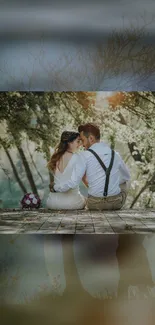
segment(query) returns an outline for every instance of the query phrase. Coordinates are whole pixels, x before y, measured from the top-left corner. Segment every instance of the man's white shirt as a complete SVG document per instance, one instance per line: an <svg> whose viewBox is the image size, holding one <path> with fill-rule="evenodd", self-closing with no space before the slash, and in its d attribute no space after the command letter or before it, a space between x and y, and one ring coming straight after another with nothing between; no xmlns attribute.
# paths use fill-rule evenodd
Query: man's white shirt
<svg viewBox="0 0 155 325"><path fill-rule="evenodd" d="M86 150L74 155L76 155L75 165L70 179L64 183L54 185L54 190L58 192L65 192L71 189L75 188L81 183L82 177L86 174L87 179L88 183L88 195L96 197L103 197L104 190L106 177L105 172L96 158L91 152ZM120 189L119 185L130 180L130 173L126 165L119 154L115 150L115 155L112 169L110 175L108 191L108 196L112 196L116 195L120 193ZM107 144L103 142L99 142L92 145L90 148L96 152L104 163L106 167L110 167L109 166L111 159L111 153L112 153L111 149Z"/></svg>

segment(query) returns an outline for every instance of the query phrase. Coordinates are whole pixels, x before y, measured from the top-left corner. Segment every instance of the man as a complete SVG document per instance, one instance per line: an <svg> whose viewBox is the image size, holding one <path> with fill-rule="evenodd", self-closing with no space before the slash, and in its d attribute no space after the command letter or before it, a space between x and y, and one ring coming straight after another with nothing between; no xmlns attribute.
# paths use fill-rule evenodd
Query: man
<svg viewBox="0 0 155 325"><path fill-rule="evenodd" d="M105 143L100 141L100 129L96 125L91 123L87 123L79 126L78 131L79 131L82 143L85 150L77 155L77 162L73 171L71 179L64 183L62 183L58 186L54 185L54 191L64 192L74 188L80 183L80 181L86 177L88 186L88 194L87 207L92 210L116 210L122 208L126 200L128 189L128 184L130 179L130 175L129 171L127 167L118 153L113 150Z"/></svg>

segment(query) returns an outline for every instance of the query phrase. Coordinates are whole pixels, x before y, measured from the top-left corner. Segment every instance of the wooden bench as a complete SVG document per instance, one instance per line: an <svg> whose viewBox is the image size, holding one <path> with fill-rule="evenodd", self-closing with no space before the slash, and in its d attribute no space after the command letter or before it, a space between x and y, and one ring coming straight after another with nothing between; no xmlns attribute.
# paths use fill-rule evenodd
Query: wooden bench
<svg viewBox="0 0 155 325"><path fill-rule="evenodd" d="M116 233L120 234L125 233L155 233L155 210L148 209L146 210L137 210L129 209L117 211L96 211L81 210L63 211L54 211L46 209L31 210L11 209L0 209L0 233L10 233L17 234L21 233L50 234L76 234L74 233L83 234L112 234Z"/></svg>

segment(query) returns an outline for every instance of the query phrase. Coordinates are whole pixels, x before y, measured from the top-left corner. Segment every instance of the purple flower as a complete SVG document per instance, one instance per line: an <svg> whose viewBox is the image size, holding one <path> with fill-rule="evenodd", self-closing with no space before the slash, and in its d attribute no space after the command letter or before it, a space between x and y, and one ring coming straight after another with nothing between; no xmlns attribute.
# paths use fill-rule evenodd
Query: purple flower
<svg viewBox="0 0 155 325"><path fill-rule="evenodd" d="M40 199L36 194L32 193L26 193L23 198L22 197L21 204L22 208L39 208L41 204L41 200Z"/></svg>

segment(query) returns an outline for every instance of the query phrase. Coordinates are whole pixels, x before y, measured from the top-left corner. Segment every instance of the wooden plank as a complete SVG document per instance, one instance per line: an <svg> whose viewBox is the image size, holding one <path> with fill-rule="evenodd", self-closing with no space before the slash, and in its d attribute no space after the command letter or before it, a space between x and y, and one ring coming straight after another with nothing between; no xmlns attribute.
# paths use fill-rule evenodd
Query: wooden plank
<svg viewBox="0 0 155 325"><path fill-rule="evenodd" d="M108 211L91 211L87 210L52 211L45 209L40 209L36 211L22 211L21 209L17 209L11 210L7 209L5 210L0 210L0 233L70 233L77 233L81 234L88 233L101 233L105 234L112 233L155 233L155 211L151 210L132 210Z"/></svg>

